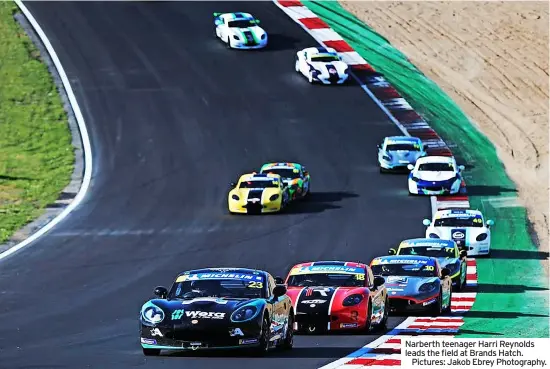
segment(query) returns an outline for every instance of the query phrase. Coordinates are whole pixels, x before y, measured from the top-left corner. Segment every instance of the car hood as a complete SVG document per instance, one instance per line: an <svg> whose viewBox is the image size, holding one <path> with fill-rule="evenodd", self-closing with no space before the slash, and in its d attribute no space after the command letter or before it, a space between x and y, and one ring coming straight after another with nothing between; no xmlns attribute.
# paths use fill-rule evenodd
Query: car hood
<svg viewBox="0 0 550 369"><path fill-rule="evenodd" d="M414 297L425 294L425 293L419 291L420 286L426 283L434 282L440 280L436 277L421 277L399 276L384 276L385 281L386 281L385 285L387 289L389 297L398 296L409 296Z"/></svg>
<svg viewBox="0 0 550 369"><path fill-rule="evenodd" d="M438 171L415 171L414 176L422 180L427 181L444 181L449 180L457 176L457 173L453 172L445 171L436 172Z"/></svg>
<svg viewBox="0 0 550 369"><path fill-rule="evenodd" d="M247 33L250 33L258 39L264 34L266 34L266 33L261 27L257 26L252 26L254 27L238 28L230 28L230 32L234 35L239 36L242 40L246 39L247 35Z"/></svg>
<svg viewBox="0 0 550 369"><path fill-rule="evenodd" d="M348 69L348 65L342 61L335 61L330 63L322 62L309 62L310 66L312 67L321 73L321 74L328 75L330 69L336 69L337 73L340 74L344 74L345 70Z"/></svg>
<svg viewBox="0 0 550 369"><path fill-rule="evenodd" d="M450 266L456 264L460 262L460 259L456 258L442 257L438 257L437 259L441 267L442 268Z"/></svg>
<svg viewBox="0 0 550 369"><path fill-rule="evenodd" d="M308 287L291 287L287 290L287 294L290 298L295 309L295 314L328 314L340 308L343 301L348 295L365 293L365 287L336 287L314 286L310 286Z"/></svg>
<svg viewBox="0 0 550 369"><path fill-rule="evenodd" d="M390 155L391 159L392 162L397 163L409 164L414 164L421 154L421 152L413 151L401 150L397 150L395 151L386 151L386 153Z"/></svg>
<svg viewBox="0 0 550 369"><path fill-rule="evenodd" d="M263 299L239 299L198 298L189 300L171 300L155 299L148 301L162 309L165 314L162 324L180 324L194 320L198 320L212 322L228 322L232 313L239 308L249 304L262 305L265 303Z"/></svg>
<svg viewBox="0 0 550 369"><path fill-rule="evenodd" d="M456 242L465 241L475 241L475 239L479 234L488 232L487 228L483 227L431 227L427 233L435 233L442 239L452 240Z"/></svg>
<svg viewBox="0 0 550 369"><path fill-rule="evenodd" d="M280 188L266 188L262 189L248 188L240 188L232 190L232 194L236 194L239 198L239 201L243 203L249 202L254 203L259 203L263 204L269 202L269 198L273 195L280 194Z"/></svg>

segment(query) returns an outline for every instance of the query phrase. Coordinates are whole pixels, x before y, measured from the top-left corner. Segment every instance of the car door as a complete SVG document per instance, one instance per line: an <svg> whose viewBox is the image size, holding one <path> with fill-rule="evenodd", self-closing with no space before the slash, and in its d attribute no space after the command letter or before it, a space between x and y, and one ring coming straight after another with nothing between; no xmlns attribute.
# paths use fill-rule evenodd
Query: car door
<svg viewBox="0 0 550 369"><path fill-rule="evenodd" d="M374 288L374 276L371 269L368 267L366 267L366 273L365 273L367 281L366 282L370 293L372 304L372 316L371 318L373 323L379 322L382 318L384 314L385 302L386 294L386 289L384 285Z"/></svg>

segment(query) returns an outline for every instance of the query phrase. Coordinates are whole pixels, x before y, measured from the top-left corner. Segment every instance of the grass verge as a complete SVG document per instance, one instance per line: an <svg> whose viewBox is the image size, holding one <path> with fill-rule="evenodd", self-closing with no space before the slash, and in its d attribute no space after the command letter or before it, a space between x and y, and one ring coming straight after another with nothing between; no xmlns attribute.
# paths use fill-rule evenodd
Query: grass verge
<svg viewBox="0 0 550 369"><path fill-rule="evenodd" d="M46 65L41 62L39 52L13 17L18 8L13 2L0 2L0 244L6 241L21 227L38 217L46 206L56 200L63 189L69 182L73 168L74 156L67 116L63 108L61 99Z"/></svg>
<svg viewBox="0 0 550 369"><path fill-rule="evenodd" d="M482 210L487 218L496 220L496 225L493 229L492 254L490 258L477 260L478 284L478 293L475 304L467 315L460 335L465 337L549 337L548 306L548 283L540 261L549 255L539 251L532 241L528 232L526 210L518 205L515 185L508 177L492 143L475 128L463 112L434 82L430 80L384 38L347 11L338 2L303 1L304 5L314 12L339 34L364 58L393 85L442 137L452 149L458 161L467 164L465 175L472 207Z"/></svg>

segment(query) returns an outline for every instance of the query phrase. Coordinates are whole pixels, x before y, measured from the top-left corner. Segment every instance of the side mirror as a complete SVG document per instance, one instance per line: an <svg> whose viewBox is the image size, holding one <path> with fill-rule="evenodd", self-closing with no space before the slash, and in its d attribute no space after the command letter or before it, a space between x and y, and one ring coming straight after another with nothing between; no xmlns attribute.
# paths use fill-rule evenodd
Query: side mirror
<svg viewBox="0 0 550 369"><path fill-rule="evenodd" d="M450 270L447 268L442 268L441 273L442 279L450 275Z"/></svg>
<svg viewBox="0 0 550 369"><path fill-rule="evenodd" d="M165 299L168 293L168 291L165 287L161 286L157 286L154 290L154 294L162 299Z"/></svg>
<svg viewBox="0 0 550 369"><path fill-rule="evenodd" d="M231 182L230 185L230 187L234 188L235 186L236 188L236 183L235 182Z"/></svg>
<svg viewBox="0 0 550 369"><path fill-rule="evenodd" d="M489 227L494 225L495 224L493 220L487 220L486 225Z"/></svg>
<svg viewBox="0 0 550 369"><path fill-rule="evenodd" d="M391 247L388 251L388 255L396 255L397 253L396 249L392 248Z"/></svg>
<svg viewBox="0 0 550 369"><path fill-rule="evenodd" d="M460 258L466 258L467 256L467 252L466 250L462 250L460 253Z"/></svg>
<svg viewBox="0 0 550 369"><path fill-rule="evenodd" d="M414 169L414 165L412 164L408 164L407 167L408 170L411 171Z"/></svg>
<svg viewBox="0 0 550 369"><path fill-rule="evenodd" d="M275 286L273 290L273 294L275 298L278 298L286 294L287 290L286 286L281 284L279 284Z"/></svg>
<svg viewBox="0 0 550 369"><path fill-rule="evenodd" d="M422 223L424 224L422 225L429 226L431 223L432 222L428 219L424 219Z"/></svg>
<svg viewBox="0 0 550 369"><path fill-rule="evenodd" d="M283 278L278 276L279 277L276 277L274 278L275 282L277 285L281 285L285 283Z"/></svg>
<svg viewBox="0 0 550 369"><path fill-rule="evenodd" d="M465 169L465 166L463 165L459 165L458 168L461 172L462 171Z"/></svg>
<svg viewBox="0 0 550 369"><path fill-rule="evenodd" d="M374 279L373 284L375 288L377 288L385 284L385 279L384 278L380 276L376 276Z"/></svg>

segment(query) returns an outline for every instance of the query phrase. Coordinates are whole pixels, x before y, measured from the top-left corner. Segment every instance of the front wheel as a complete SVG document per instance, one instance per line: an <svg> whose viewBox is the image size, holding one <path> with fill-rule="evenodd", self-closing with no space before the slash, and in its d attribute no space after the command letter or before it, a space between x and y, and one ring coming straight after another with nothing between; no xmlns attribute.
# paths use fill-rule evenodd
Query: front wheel
<svg viewBox="0 0 550 369"><path fill-rule="evenodd" d="M314 82L313 78L313 74L311 71L308 76L308 80L310 84L313 84Z"/></svg>
<svg viewBox="0 0 550 369"><path fill-rule="evenodd" d="M282 345L282 349L289 350L293 348L294 328L294 316L291 314L288 319L288 322L286 335Z"/></svg>
<svg viewBox="0 0 550 369"><path fill-rule="evenodd" d="M231 45L231 41L229 36L228 35L226 43L226 47L227 49L231 49L232 48Z"/></svg>
<svg viewBox="0 0 550 369"><path fill-rule="evenodd" d="M253 353L258 356L263 356L268 352L269 348L269 339L270 323L268 318L264 317L262 325L262 329L260 335L259 342L259 346L254 349Z"/></svg>
<svg viewBox="0 0 550 369"><path fill-rule="evenodd" d="M379 329L384 329L387 327L387 323L389 315L389 299L386 295L386 297L384 305L384 314L382 319L378 326Z"/></svg>
<svg viewBox="0 0 550 369"><path fill-rule="evenodd" d="M431 312L434 316L440 316L442 313L442 307L443 303L442 298L442 293L441 289L436 302L433 306L432 305Z"/></svg>
<svg viewBox="0 0 550 369"><path fill-rule="evenodd" d="M143 354L146 356L159 356L161 351L160 349L147 348L143 348Z"/></svg>
<svg viewBox="0 0 550 369"><path fill-rule="evenodd" d="M364 329L365 334L367 334L369 333L371 329L372 319L372 302L370 299L368 302L368 306L366 319L366 323Z"/></svg>

